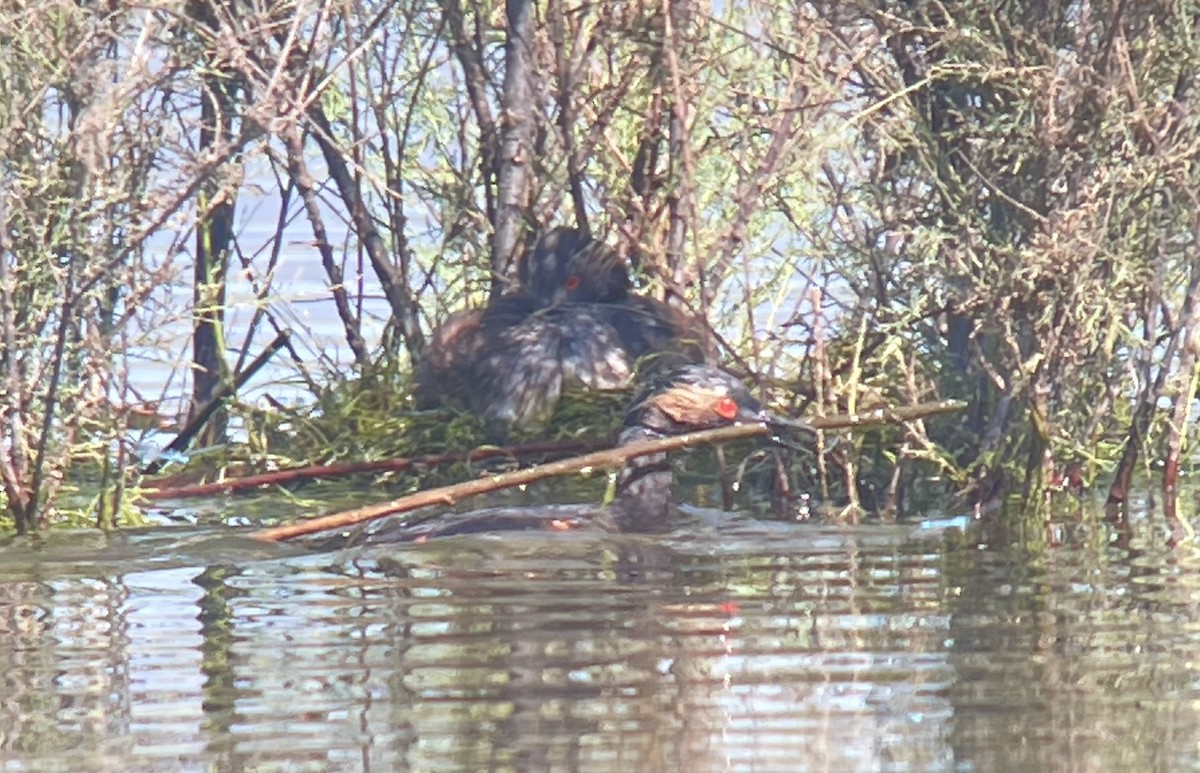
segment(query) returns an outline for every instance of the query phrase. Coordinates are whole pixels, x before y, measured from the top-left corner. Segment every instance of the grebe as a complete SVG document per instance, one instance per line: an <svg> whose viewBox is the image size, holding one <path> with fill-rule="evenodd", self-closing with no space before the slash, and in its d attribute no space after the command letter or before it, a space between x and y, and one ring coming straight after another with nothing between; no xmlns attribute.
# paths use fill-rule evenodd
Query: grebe
<svg viewBox="0 0 1200 773"><path fill-rule="evenodd" d="M518 272L519 290L502 296L486 308L453 314L432 336L428 354L417 371L417 407L428 408L443 403L452 403L503 427L530 427L548 419L564 392L574 389L619 390L630 386L638 359L651 353L672 352L691 362L707 362L712 349L705 326L663 302L633 294L625 264L614 252L577 229L555 228L543 236L532 250L523 255Z"/></svg>
<svg viewBox="0 0 1200 773"><path fill-rule="evenodd" d="M539 507L498 507L453 514L416 524L408 524L404 516L396 516L367 525L339 543L339 547L380 542L422 542L435 538L476 533L533 530L599 529L612 532L649 533L669 530L679 519L672 492L674 476L664 453L631 458L617 476L617 495L607 506L573 505L550 505ZM661 372L638 391L627 411L617 442L618 446L700 430L743 423L764 423L780 427L804 428L802 423L780 417L765 409L735 377L713 366L689 364Z"/></svg>

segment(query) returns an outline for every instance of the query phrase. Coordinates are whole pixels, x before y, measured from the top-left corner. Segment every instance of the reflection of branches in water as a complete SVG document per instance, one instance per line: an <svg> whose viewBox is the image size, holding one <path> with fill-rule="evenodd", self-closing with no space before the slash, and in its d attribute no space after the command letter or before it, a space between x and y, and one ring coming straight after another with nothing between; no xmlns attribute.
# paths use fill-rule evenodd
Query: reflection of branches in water
<svg viewBox="0 0 1200 773"><path fill-rule="evenodd" d="M355 551L354 566L365 578L383 576L392 581L376 597L378 608L396 620L394 691L402 688L411 702L406 717L415 736L410 765L437 767L452 746L462 770L508 763L523 769L566 769L603 761L627 769L720 769L729 761L786 765L798 759L860 767L878 759L884 746L919 769L937 758L947 707L925 684L948 678L938 661L929 658L944 636L944 621L934 616L910 617L912 600L938 594L937 579L899 559L888 539L868 540L866 546L832 532L809 530L730 534L728 557L708 555L712 546L537 535L521 540L455 539L417 551ZM766 536L786 543L794 555L741 550ZM912 727L910 711L921 713L925 724ZM909 587L904 596L893 596L897 584ZM891 595L888 609L870 609ZM891 628L892 615L901 615L903 623Z"/></svg>
<svg viewBox="0 0 1200 773"><path fill-rule="evenodd" d="M986 518L972 526L971 541L899 527L823 528L713 519L689 532L650 539L581 534L456 538L420 546L385 545L314 555L254 543L243 553L227 537L181 543L173 560L151 565L141 559L164 553L165 529L134 538L71 535L55 546L0 543L2 574L0 591L0 729L5 759L36 768L86 769L114 748L125 768L177 765L234 770L273 763L291 768L480 770L488 767L646 770L669 769L1148 770L1184 767L1194 758L1196 706L1184 699L1196 684L1195 627L1200 582L1186 550L1166 545L1159 526L1143 518L1131 522L1133 549L1113 545L1095 512L1088 520L1052 523L1045 535L981 530L1009 519Z"/></svg>
<svg viewBox="0 0 1200 773"><path fill-rule="evenodd" d="M93 748L101 748L128 727L131 709L149 689L136 683L129 663L133 659L128 589L121 579L90 579L86 582L0 581L0 709L0 758L70 758L74 753L79 764Z"/></svg>

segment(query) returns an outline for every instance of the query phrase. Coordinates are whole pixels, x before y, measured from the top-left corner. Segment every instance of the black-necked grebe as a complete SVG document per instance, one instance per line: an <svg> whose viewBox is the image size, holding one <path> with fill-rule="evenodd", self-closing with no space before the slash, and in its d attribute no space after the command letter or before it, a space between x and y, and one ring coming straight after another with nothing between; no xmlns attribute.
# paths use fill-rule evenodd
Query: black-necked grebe
<svg viewBox="0 0 1200 773"><path fill-rule="evenodd" d="M487 308L455 314L433 334L429 351L418 371L416 394L419 408L445 403L455 404L506 427L535 425L549 417L564 392L575 389L616 390L630 386L638 359L649 354L671 351L689 362L707 362L711 349L704 325L659 301L632 294L625 263L611 250L576 229L556 228L547 233L522 259L518 274L522 286L515 292L501 297Z"/></svg>
<svg viewBox="0 0 1200 773"><path fill-rule="evenodd" d="M631 283L624 263L615 251L578 229L558 227L545 233L532 250L523 256L518 265L518 279L522 287L546 307L565 302L592 303L619 303L625 300L631 289Z"/></svg>
<svg viewBox="0 0 1200 773"><path fill-rule="evenodd" d="M551 505L540 507L500 507L455 514L414 525L406 524L403 515L373 523L338 546L380 542L421 542L434 538L477 533L528 530L568 530L578 528L598 528L607 531L645 533L666 531L678 520L672 492L674 476L664 453L632 458L618 474L616 498L604 508L585 505ZM776 416L764 408L737 379L716 367L692 364L663 371L638 390L627 411L617 444L622 445L740 423L759 423L795 427L798 423Z"/></svg>

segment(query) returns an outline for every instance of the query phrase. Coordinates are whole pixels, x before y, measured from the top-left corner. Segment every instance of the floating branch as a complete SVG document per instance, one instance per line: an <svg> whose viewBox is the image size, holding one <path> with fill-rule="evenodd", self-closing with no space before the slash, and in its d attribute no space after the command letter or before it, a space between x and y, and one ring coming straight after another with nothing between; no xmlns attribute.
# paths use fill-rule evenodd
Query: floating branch
<svg viewBox="0 0 1200 773"><path fill-rule="evenodd" d="M678 436L634 443L623 447L594 452L521 470L422 491L393 500L282 526L255 531L250 536L259 540L273 542L349 527L365 522L433 505L453 506L463 499L494 491L525 485L548 478L603 468L619 467L632 458L693 446L767 435L777 430L765 424L748 424L700 431ZM939 414L961 410L966 404L960 401L943 401L901 408L877 409L863 413L834 416L794 422L795 428L808 431L855 428L905 422Z"/></svg>

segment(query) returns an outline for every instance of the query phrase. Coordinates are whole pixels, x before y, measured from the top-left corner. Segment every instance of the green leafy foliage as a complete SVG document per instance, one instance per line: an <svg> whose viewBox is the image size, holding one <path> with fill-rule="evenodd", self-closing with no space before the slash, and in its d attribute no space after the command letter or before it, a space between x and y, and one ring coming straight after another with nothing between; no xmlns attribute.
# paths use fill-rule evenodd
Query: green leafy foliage
<svg viewBox="0 0 1200 773"><path fill-rule="evenodd" d="M55 5L29 23L0 17L16 33L0 55L0 74L16 98L0 105L7 214L0 319L9 354L0 358L5 416L26 419L5 436L3 474L9 511L25 516L55 497L51 488L31 493L32 481L60 481L76 448L103 457L126 429L110 402L126 357L156 325L149 287L187 284L170 268L185 239L147 260L144 239L208 217L207 203L277 185L280 227L256 245L245 233L235 243L241 270L257 278L255 318L289 328L289 288L275 279L279 254L300 235L319 253L354 362L350 373L320 357L293 359L307 397L297 409L239 406L253 454L294 463L436 453L495 440L494 431L470 416L412 411L407 380L435 327L460 308L480 306L509 282L513 268L492 243L508 199L517 202L522 247L550 224L584 224L628 259L640 288L699 315L720 340L722 359L780 409L818 415L950 397L969 401L966 414L828 442L829 454L789 462L795 483L850 509L897 511L923 492L963 491L978 499L1019 490L1026 501L1069 468L1082 468L1120 499L1138 459L1163 458L1178 472L1193 438L1200 269L1196 26L1187 4L1157 2L1081 7L1077 3L901 2L536 4L526 52L532 62L532 102L515 105L504 83L512 58L505 2L306 3L174 7L169 24L132 5ZM198 153L197 95L215 76L238 86L234 137ZM619 401L588 395L565 402L540 437L604 436L615 427ZM46 405L55 469L33 472ZM514 154L503 145L517 121L531 121L533 141ZM527 172L517 190L501 190L501 171L516 164ZM184 207L202 181L209 187L193 213ZM246 181L253 164L272 173Z"/></svg>

